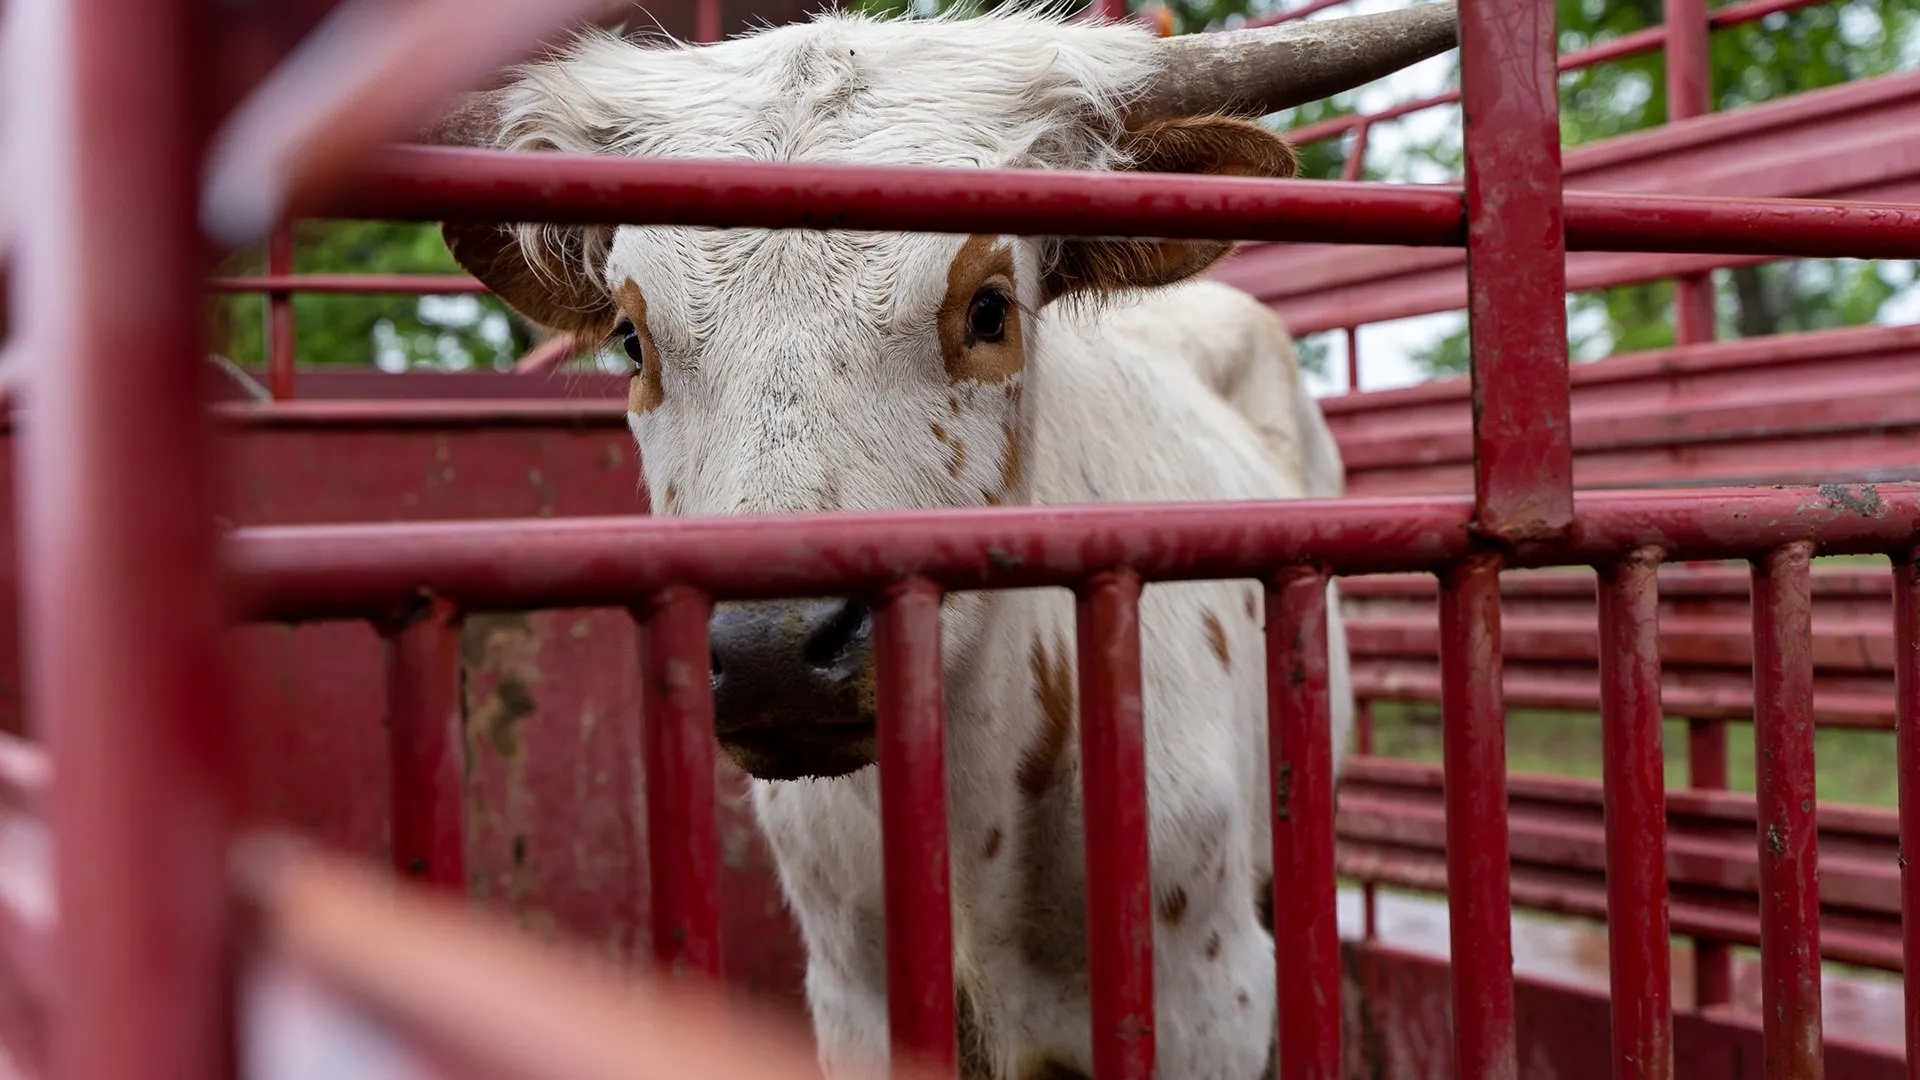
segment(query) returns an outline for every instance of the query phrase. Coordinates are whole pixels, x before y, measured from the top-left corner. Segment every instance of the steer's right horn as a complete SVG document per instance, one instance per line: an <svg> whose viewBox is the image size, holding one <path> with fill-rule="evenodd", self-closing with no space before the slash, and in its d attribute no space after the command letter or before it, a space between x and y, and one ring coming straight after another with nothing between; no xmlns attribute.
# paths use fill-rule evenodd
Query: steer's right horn
<svg viewBox="0 0 1920 1080"><path fill-rule="evenodd" d="M1168 119L1226 113L1259 116L1330 96L1385 76L1454 47L1458 41L1456 0L1442 0L1397 11L1268 27L1175 36L1159 42L1164 58L1159 76L1127 111L1130 125Z"/></svg>

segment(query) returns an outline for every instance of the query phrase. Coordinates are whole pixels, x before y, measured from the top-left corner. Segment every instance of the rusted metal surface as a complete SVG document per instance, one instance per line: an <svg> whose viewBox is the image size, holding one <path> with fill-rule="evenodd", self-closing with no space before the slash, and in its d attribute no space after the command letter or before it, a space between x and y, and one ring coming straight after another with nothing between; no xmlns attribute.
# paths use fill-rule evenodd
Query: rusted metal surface
<svg viewBox="0 0 1920 1080"><path fill-rule="evenodd" d="M1277 968L1278 1080L1338 1080L1340 1074L1339 969L1334 842L1335 787L1328 657L1327 578L1311 568L1295 567L1276 575L1266 589L1267 698L1273 823L1273 930Z"/></svg>
<svg viewBox="0 0 1920 1080"><path fill-rule="evenodd" d="M1155 1054L1153 938L1154 895L1151 883L1139 609L1142 581L1133 570L1098 573L1077 590L1077 679L1086 880L1103 884L1087 892L1088 946L1094 1074L1119 1080L1147 1080L1154 1075Z"/></svg>
<svg viewBox="0 0 1920 1080"><path fill-rule="evenodd" d="M1500 693L1500 562L1498 556L1474 555L1442 572L1440 612L1445 790L1446 873L1450 921L1454 1076L1479 1080L1517 1080L1508 864L1508 811L1505 784L1505 725Z"/></svg>
<svg viewBox="0 0 1920 1080"><path fill-rule="evenodd" d="M1716 113L1568 150L1564 159L1569 250L1581 250L1580 209L1587 192L1656 192L1672 194L1879 200L1910 203L1920 200L1920 152L1912 135L1920 96L1920 73L1909 72L1842 84L1728 112ZM1275 307L1296 334L1465 308L1468 300L1463 257L1460 252L1410 249L1411 238L1386 242L1396 246L1365 247L1300 243L1303 237L1276 237L1286 243L1246 246L1216 272L1218 279L1250 291ZM1566 287L1580 291L1761 260L1681 253L1659 254L1637 242L1629 249L1569 256ZM1769 236L1767 225L1755 219L1746 227L1753 238ZM1753 255L1789 255L1783 250Z"/></svg>
<svg viewBox="0 0 1920 1080"><path fill-rule="evenodd" d="M882 821L889 1025L892 1058L940 1077L954 1077L957 1063L954 939L952 933L941 633L942 593L928 581L911 579L883 594L873 609L877 747Z"/></svg>
<svg viewBox="0 0 1920 1080"><path fill-rule="evenodd" d="M1673 1080L1672 1020L1662 736L1661 672L1657 583L1658 549L1640 551L1600 571L1599 636L1604 645L1599 661L1602 695L1607 900L1612 1010L1612 1048L1615 1080Z"/></svg>
<svg viewBox="0 0 1920 1080"><path fill-rule="evenodd" d="M1564 317L1565 265L1557 78L1553 64L1555 24L1551 8L1530 0L1465 0L1460 7L1460 52L1465 169L1466 261L1471 287L1468 307L1471 353L1475 529L1503 541L1552 538L1569 527L1573 513L1567 339Z"/></svg>
<svg viewBox="0 0 1920 1080"><path fill-rule="evenodd" d="M1667 792L1665 816L1669 843L1663 866L1670 881L1672 930L1750 946L1760 942L1759 906L1760 866L1755 849L1755 801L1752 795L1682 789ZM1521 907L1598 920L1608 918L1603 786L1578 778L1517 774L1508 779L1514 898ZM1439 891L1446 885L1442 777L1440 767L1364 756L1343 772L1339 811L1340 873L1422 891ZM1827 958L1883 970L1901 970L1896 817L1889 811L1831 805L1819 811L1823 898L1821 949Z"/></svg>

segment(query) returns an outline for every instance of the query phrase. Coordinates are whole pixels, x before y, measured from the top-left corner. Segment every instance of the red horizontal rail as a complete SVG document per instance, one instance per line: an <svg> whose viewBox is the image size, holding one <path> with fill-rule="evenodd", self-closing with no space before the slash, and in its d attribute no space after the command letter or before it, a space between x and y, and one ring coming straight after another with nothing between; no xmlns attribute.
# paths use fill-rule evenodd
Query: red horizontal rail
<svg viewBox="0 0 1920 1080"><path fill-rule="evenodd" d="M360 616L393 610L428 590L472 611L635 603L652 591L680 582L720 598L794 596L877 591L911 576L924 576L945 590L1073 585L1107 568L1129 567L1147 580L1259 577L1286 563L1320 563L1336 574L1376 573L1436 567L1471 551L1467 499L1424 498L1086 506L663 519L638 517L243 528L230 536L228 556L255 618L286 620ZM1674 559L1730 558L1796 540L1810 540L1829 553L1879 553L1912 544L1920 516L1920 484L1886 484L1870 493L1808 488L1597 493L1579 499L1574 526L1565 542L1516 544L1507 566L1597 563L1657 542Z"/></svg>
<svg viewBox="0 0 1920 1080"><path fill-rule="evenodd" d="M1134 236L1460 247L1466 240L1461 192L1458 187L1160 174L645 159L396 146L378 154L350 192L302 212L349 218L421 220L496 220L768 228L852 229L1074 236ZM1567 192L1564 227L1569 250L1920 259L1920 206L1775 199L1737 199Z"/></svg>
<svg viewBox="0 0 1920 1080"><path fill-rule="evenodd" d="M206 291L223 294L270 292L278 291L323 294L454 294L487 292L487 286L468 275L413 274L336 274L314 273L225 277L208 279Z"/></svg>
<svg viewBox="0 0 1920 1080"><path fill-rule="evenodd" d="M1296 145L1306 145L1342 135L1348 131L1460 101L1460 90L1454 89L1439 94L1409 100L1375 112L1332 118L1290 130L1287 138ZM1573 71L1658 50L1666 44L1667 30L1666 26L1654 26L1626 34L1606 42L1559 56L1556 62L1559 72ZM1708 17L1711 28L1717 30L1759 20L1773 14L1827 4L1832 0L1758 0L1750 3L1734 4L1710 11Z"/></svg>

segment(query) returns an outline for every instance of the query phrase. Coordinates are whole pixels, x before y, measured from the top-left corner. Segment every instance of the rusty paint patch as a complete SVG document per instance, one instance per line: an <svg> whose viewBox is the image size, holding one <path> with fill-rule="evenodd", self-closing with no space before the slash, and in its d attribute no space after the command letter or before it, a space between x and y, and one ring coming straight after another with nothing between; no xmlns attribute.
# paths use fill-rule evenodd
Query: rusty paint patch
<svg viewBox="0 0 1920 1080"><path fill-rule="evenodd" d="M1880 517L1884 512L1887 506L1880 497L1874 484L1861 485L1856 489L1843 484L1828 483L1819 485L1818 494L1830 507L1852 513L1865 518Z"/></svg>

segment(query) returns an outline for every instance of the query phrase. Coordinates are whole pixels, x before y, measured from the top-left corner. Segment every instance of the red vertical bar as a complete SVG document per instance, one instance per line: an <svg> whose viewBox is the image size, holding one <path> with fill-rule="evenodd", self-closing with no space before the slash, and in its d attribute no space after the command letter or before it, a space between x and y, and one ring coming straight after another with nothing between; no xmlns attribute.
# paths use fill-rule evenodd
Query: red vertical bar
<svg viewBox="0 0 1920 1080"><path fill-rule="evenodd" d="M1374 751L1374 739L1372 701L1358 697L1355 702L1356 750L1360 755L1371 755ZM1363 932L1366 940L1376 940L1378 936L1377 913L1377 892L1375 883L1369 880L1362 883L1363 917Z"/></svg>
<svg viewBox="0 0 1920 1080"><path fill-rule="evenodd" d="M1909 1080L1920 1080L1920 560L1913 551L1894 560L1895 663L1900 852L1904 968L1906 1073Z"/></svg>
<svg viewBox="0 0 1920 1080"><path fill-rule="evenodd" d="M387 637L392 856L394 868L407 877L461 892L465 887L463 818L465 765L458 615L451 603L437 599Z"/></svg>
<svg viewBox="0 0 1920 1080"><path fill-rule="evenodd" d="M708 624L712 606L704 593L677 585L659 592L636 616L639 628L644 736L643 746L654 956L659 966L679 978L691 973L717 980L721 974L718 843L715 797L714 730Z"/></svg>
<svg viewBox="0 0 1920 1080"><path fill-rule="evenodd" d="M1674 1080L1667 875L1657 577L1662 552L1643 548L1621 563L1600 568L1599 614L1609 938L1614 1080Z"/></svg>
<svg viewBox="0 0 1920 1080"><path fill-rule="evenodd" d="M225 613L215 551L215 455L203 408L200 281L205 270L197 225L196 172L204 139L194 82L203 72L189 4L164 0L75 0L10 6L19 87L32 87L34 108L16 110L20 159L35 162L14 177L21 235L16 339L33 365L33 403L19 460L30 724L49 744L54 774L48 812L54 831L60 989L49 1020L50 1074L65 1080L205 1080L233 1069L227 853L236 788L230 703L216 651Z"/></svg>
<svg viewBox="0 0 1920 1080"><path fill-rule="evenodd" d="M1689 769L1689 786L1696 789L1726 790L1729 780L1727 726L1723 721L1715 719L1691 719L1689 723L1688 763ZM1696 937L1694 941L1694 988L1696 1009L1725 1004L1732 1000L1732 953L1727 943Z"/></svg>
<svg viewBox="0 0 1920 1080"><path fill-rule="evenodd" d="M712 43L720 41L722 36L722 25L721 0L696 0L695 14L696 18L695 38L697 42Z"/></svg>
<svg viewBox="0 0 1920 1080"><path fill-rule="evenodd" d="M1358 327L1350 327L1345 330L1347 349L1347 361L1348 393L1357 393L1361 390Z"/></svg>
<svg viewBox="0 0 1920 1080"><path fill-rule="evenodd" d="M1705 0L1665 0L1665 72L1669 121L1686 119L1710 112L1710 31ZM1711 275L1699 274L1676 278L1675 313L1675 343L1680 345L1710 342L1717 336ZM1721 720L1703 719L1689 722L1689 770L1691 787L1714 790L1727 788L1727 725ZM1731 1001L1731 951L1724 943L1695 939L1695 1003L1698 1009Z"/></svg>
<svg viewBox="0 0 1920 1080"><path fill-rule="evenodd" d="M1565 271L1554 5L1536 0L1461 0L1459 9L1465 163L1464 171L1476 472L1476 524L1483 533L1509 540L1548 537L1564 531L1572 523L1572 468L1565 312Z"/></svg>
<svg viewBox="0 0 1920 1080"><path fill-rule="evenodd" d="M1277 966L1278 1080L1340 1080L1340 970L1336 902L1333 757L1329 685L1326 577L1315 569L1294 566L1278 574L1267 589L1266 640L1273 831L1274 937Z"/></svg>
<svg viewBox="0 0 1920 1080"><path fill-rule="evenodd" d="M285 290L276 290L269 293L267 299L267 326L269 390L274 400L290 400L294 397L295 345L295 332L291 293ZM268 274L275 276L284 276L293 274L293 232L290 224L283 224L271 234L268 244Z"/></svg>
<svg viewBox="0 0 1920 1080"><path fill-rule="evenodd" d="M1154 1074L1153 996L1150 858L1138 611L1141 583L1136 573L1123 569L1097 575L1078 590L1077 642L1087 881L1098 885L1087 889L1094 1080L1145 1080Z"/></svg>
<svg viewBox="0 0 1920 1080"><path fill-rule="evenodd" d="M1516 1080L1517 1058L1513 985L1504 716L1501 688L1499 557L1487 553L1470 557L1443 572L1440 613L1448 909L1451 927L1451 969L1455 1043L1455 1076L1462 1080Z"/></svg>
<svg viewBox="0 0 1920 1080"><path fill-rule="evenodd" d="M874 606L877 730L883 841L891 1057L951 1078L957 1071L957 1054L946 791L940 589L925 580L911 580L882 595Z"/></svg>
<svg viewBox="0 0 1920 1080"><path fill-rule="evenodd" d="M1811 648L1810 544L1799 542L1777 549L1753 564L1754 673L1763 1022L1763 1076L1768 1080L1819 1080L1823 1072L1813 725L1813 666Z"/></svg>

